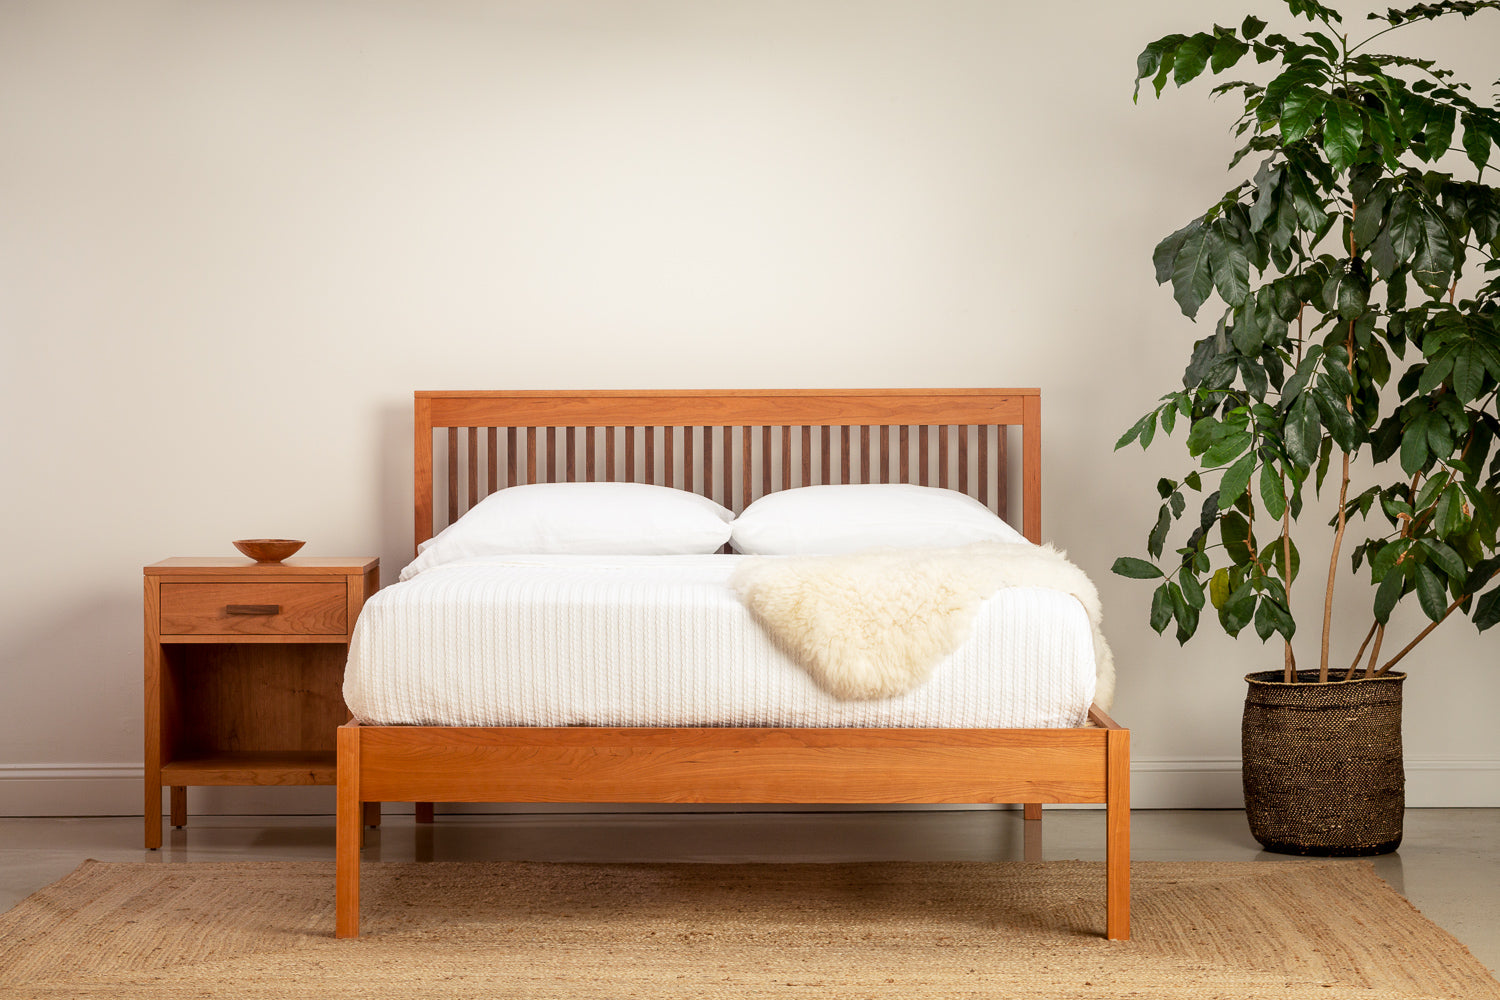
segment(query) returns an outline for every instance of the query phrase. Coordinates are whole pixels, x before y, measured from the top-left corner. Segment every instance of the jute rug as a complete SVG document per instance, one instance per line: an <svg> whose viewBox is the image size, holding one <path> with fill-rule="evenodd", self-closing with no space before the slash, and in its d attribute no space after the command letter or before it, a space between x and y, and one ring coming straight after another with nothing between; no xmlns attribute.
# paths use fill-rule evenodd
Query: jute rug
<svg viewBox="0 0 1500 1000"><path fill-rule="evenodd" d="M1103 866L1083 862L812 865L584 865L501 863L367 864L364 879L364 937L346 942L332 939L333 866L316 863L88 863L0 917L0 997L544 997L1195 998L1498 998L1500 986L1458 942L1421 916L1359 861L1291 863L1136 863L1134 873L1134 941L1102 941Z"/></svg>

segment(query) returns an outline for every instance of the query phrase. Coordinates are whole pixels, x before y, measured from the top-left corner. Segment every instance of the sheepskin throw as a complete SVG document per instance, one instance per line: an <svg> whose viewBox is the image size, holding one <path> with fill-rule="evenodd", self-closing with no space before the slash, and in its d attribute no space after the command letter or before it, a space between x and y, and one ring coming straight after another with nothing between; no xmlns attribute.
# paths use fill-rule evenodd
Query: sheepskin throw
<svg viewBox="0 0 1500 1000"><path fill-rule="evenodd" d="M1092 627L1097 676L1095 703L1106 712L1113 700L1114 672L1112 656L1100 630L1102 615L1097 590L1085 574L1053 546L985 542L945 549L886 549L842 555L748 558L732 577L729 583L754 616L831 695L850 701L898 696L920 685L937 665L967 638L981 602L1004 587L1035 587L1062 591L1080 600Z"/></svg>

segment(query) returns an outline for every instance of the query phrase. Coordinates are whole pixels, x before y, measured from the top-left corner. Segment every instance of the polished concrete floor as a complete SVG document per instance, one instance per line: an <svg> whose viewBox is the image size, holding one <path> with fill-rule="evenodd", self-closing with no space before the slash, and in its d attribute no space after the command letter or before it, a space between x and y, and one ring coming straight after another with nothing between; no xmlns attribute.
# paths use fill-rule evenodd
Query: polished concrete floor
<svg viewBox="0 0 1500 1000"><path fill-rule="evenodd" d="M657 811L439 815L436 825L415 825L410 815L387 816L381 828L367 835L366 860L739 861L1002 860L1034 857L1038 848L1017 811L974 810L787 813L761 810L722 812ZM141 818L0 818L0 909L7 908L88 859L172 863L255 860L332 860L333 817L193 816L186 829L168 831L161 851L143 850ZM1377 873L1431 919L1452 933L1494 972L1500 973L1500 809L1422 809L1407 811L1404 843L1397 853L1373 860ZM1250 837L1241 811L1137 811L1132 818L1133 857L1139 860L1238 860L1276 863L1297 860L1262 852ZM1043 859L1103 859L1104 813L1094 810L1048 809L1043 820L1040 849Z"/></svg>

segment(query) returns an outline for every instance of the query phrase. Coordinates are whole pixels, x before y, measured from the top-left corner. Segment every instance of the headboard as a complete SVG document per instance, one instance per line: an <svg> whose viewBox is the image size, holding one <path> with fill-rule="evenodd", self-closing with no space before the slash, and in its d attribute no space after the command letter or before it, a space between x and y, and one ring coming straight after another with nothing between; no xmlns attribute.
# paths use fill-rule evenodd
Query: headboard
<svg viewBox="0 0 1500 1000"><path fill-rule="evenodd" d="M1040 389L743 390L421 391L415 393L415 542L425 541L493 491L510 486L537 482L634 481L686 489L710 497L738 512L756 498L774 490L829 483L905 482L956 489L980 500L1035 542L1040 542ZM1020 511L1017 517L1011 495L1018 467ZM1014 427L1021 429L1019 462L1010 441Z"/></svg>

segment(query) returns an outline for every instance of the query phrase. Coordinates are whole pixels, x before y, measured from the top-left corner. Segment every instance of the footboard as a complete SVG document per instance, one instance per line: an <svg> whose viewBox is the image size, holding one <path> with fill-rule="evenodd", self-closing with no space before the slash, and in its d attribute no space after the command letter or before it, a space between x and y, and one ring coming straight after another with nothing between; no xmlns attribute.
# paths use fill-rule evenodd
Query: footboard
<svg viewBox="0 0 1500 1000"><path fill-rule="evenodd" d="M358 935L360 821L363 803L386 801L700 803L1107 803L1107 938L1128 938L1128 789L1129 733L1094 709L1094 727L1062 730L848 729L463 728L364 726L351 721L338 732L337 936Z"/></svg>

